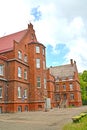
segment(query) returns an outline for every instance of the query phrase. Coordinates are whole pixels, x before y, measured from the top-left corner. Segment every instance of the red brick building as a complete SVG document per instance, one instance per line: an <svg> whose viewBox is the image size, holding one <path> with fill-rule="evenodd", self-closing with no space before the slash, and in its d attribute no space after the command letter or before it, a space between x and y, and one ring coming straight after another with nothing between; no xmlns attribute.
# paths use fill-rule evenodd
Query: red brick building
<svg viewBox="0 0 87 130"><path fill-rule="evenodd" d="M44 99L45 95L47 98L46 81L46 73L45 50L45 46L37 41L34 29L32 24L28 24L28 29L6 36L0 38L0 112L15 112L20 111L39 110L43 110L44 108L45 103Z"/></svg>
<svg viewBox="0 0 87 130"><path fill-rule="evenodd" d="M71 60L70 64L59 66L54 67L50 67L50 74L54 76L55 78L55 88L54 92L55 98L55 105L60 107L75 106L81 106L82 104L81 93L79 80L78 73L77 69L76 62L71 59Z"/></svg>
<svg viewBox="0 0 87 130"><path fill-rule="evenodd" d="M69 82L71 85L71 83L75 86L73 90L69 90L68 86L66 90L64 88L63 91L61 86L60 91L57 89L58 85L62 84L62 80L64 84L65 82L61 79L59 82L58 79L55 81L56 76L60 77L58 78L64 78L62 77L58 76L61 74L57 70L57 74L54 73L56 67L52 68L46 69L46 64L45 47L44 45L38 42L33 27L34 26L30 23L28 26L28 28L19 32L5 36L0 38L0 113L3 112L10 112L25 111L29 111L44 110L47 106L46 107L47 104L46 99L51 102L51 108L55 107L60 102L59 100L61 94L61 100L65 93L67 98L71 97L70 96L69 93L71 93L74 98L73 100L68 100L68 105L73 105L80 106L81 104L81 95L78 77L76 69L73 71L73 75L66 75L67 80L66 81L66 83L69 87ZM73 80L68 81L70 77L68 76L73 76ZM70 66L75 67L76 66L73 62ZM71 68L69 68L69 74L71 72L72 74ZM63 94L60 93L64 92L63 93Z"/></svg>

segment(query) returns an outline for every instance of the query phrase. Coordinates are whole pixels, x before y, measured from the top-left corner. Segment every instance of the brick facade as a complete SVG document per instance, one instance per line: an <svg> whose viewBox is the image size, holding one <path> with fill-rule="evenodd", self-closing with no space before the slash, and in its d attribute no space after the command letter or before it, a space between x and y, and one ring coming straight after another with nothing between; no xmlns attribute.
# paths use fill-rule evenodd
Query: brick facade
<svg viewBox="0 0 87 130"><path fill-rule="evenodd" d="M50 68L50 72L53 76L54 74L55 80L55 89L54 93L55 99L55 104L57 107L61 107L76 106L81 106L82 104L81 94L80 85L78 74L76 63L75 61L73 62L72 58L70 64L65 65L61 66L53 67Z"/></svg>
<svg viewBox="0 0 87 130"><path fill-rule="evenodd" d="M60 84L60 87L64 82L55 80L56 78L54 74L51 74L50 68L46 70L46 64L45 47L43 44L38 42L33 27L31 23L28 25L28 29L19 32L6 36L0 38L0 113L3 112L10 112L25 111L29 111L44 110L46 105L46 99L49 98L51 102L51 108L52 108L58 105L59 101L55 100L55 95L59 94L63 96L65 93L62 89L62 86L59 92L56 89L57 84ZM75 96L75 101L68 100L68 105L72 105L79 106L81 105L81 95L77 71L74 75L74 80L73 78L72 82L75 87L73 91L71 92L74 93L75 91L74 98ZM68 82L68 78L66 84L68 86L66 90L66 94L67 98L68 98L71 91L69 89L69 83L71 83L71 81Z"/></svg>

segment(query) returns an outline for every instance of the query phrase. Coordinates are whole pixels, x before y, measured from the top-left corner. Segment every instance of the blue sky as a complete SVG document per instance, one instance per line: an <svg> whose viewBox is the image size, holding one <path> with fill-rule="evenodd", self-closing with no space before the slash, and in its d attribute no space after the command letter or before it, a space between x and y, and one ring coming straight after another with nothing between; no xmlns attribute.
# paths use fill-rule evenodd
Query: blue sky
<svg viewBox="0 0 87 130"><path fill-rule="evenodd" d="M34 16L34 21L39 21L41 17L41 11L37 9L39 9L39 6L32 8L30 14Z"/></svg>
<svg viewBox="0 0 87 130"><path fill-rule="evenodd" d="M47 67L54 66L59 66L65 63L65 58L64 57L67 51L69 51L65 44L59 44L55 46L57 47L56 48L54 51L54 48L50 45L49 44L46 48L47 54L46 52L47 62Z"/></svg>
<svg viewBox="0 0 87 130"><path fill-rule="evenodd" d="M83 70L87 70L87 20L87 0L82 0L84 1L78 0L45 0L47 1L41 0L7 0L0 1L0 37L25 29L30 22L34 25L34 30L35 28L37 38L39 42L44 44L46 47L47 67L61 65L70 63L70 59L72 59L76 61L79 72L82 72Z"/></svg>

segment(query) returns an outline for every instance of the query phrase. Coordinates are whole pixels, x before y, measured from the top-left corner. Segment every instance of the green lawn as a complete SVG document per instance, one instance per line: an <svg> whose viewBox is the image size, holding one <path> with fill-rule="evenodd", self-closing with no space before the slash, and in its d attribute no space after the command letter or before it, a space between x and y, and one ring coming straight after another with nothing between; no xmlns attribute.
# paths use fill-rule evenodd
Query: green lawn
<svg viewBox="0 0 87 130"><path fill-rule="evenodd" d="M86 116L81 119L80 120L78 123L73 123L73 122L68 124L64 126L63 130L87 130L87 116Z"/></svg>

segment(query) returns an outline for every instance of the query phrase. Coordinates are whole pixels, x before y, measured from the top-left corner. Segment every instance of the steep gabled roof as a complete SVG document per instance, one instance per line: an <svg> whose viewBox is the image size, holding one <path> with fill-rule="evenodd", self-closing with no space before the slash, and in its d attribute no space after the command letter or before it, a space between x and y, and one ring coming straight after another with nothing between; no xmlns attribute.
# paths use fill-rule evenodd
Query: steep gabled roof
<svg viewBox="0 0 87 130"><path fill-rule="evenodd" d="M77 71L76 66L76 62L72 63L74 64L70 64L58 66L54 67L50 67L50 72L53 76L61 78L70 77L74 76L74 72L76 72Z"/></svg>
<svg viewBox="0 0 87 130"><path fill-rule="evenodd" d="M8 51L13 49L13 42L14 40L18 42L19 42L26 33L27 32L27 28L26 30L23 30L19 32L17 32L13 34L8 35L0 38L0 53Z"/></svg>

